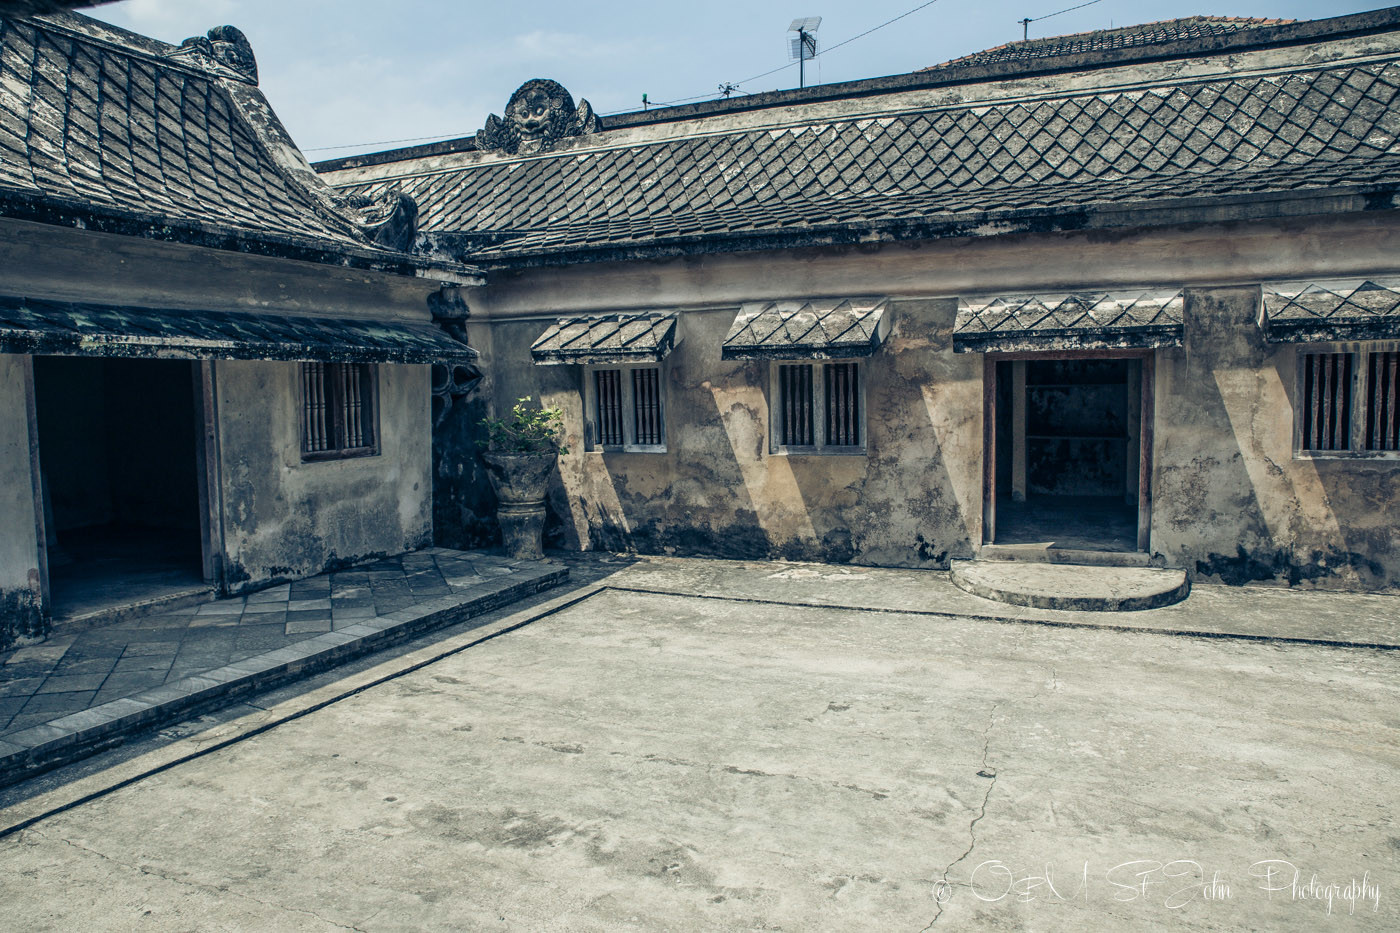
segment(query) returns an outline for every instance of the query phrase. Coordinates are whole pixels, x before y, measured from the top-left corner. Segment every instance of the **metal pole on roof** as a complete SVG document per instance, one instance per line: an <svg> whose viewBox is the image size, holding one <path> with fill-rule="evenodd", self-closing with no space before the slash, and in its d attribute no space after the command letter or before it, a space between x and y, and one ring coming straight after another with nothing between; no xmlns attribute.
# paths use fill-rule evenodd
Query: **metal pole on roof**
<svg viewBox="0 0 1400 933"><path fill-rule="evenodd" d="M1028 18L1019 21L1023 26L1023 40L1028 39L1028 28L1030 23L1035 20Z"/></svg>

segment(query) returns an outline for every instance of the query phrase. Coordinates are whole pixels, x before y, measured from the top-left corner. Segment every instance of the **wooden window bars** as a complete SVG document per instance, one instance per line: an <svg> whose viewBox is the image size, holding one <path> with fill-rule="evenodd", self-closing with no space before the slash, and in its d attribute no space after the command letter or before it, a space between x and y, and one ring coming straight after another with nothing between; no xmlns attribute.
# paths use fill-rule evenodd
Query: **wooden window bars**
<svg viewBox="0 0 1400 933"><path fill-rule="evenodd" d="M378 454L377 422L376 368L373 364L308 362L302 364L302 460L338 459Z"/></svg>

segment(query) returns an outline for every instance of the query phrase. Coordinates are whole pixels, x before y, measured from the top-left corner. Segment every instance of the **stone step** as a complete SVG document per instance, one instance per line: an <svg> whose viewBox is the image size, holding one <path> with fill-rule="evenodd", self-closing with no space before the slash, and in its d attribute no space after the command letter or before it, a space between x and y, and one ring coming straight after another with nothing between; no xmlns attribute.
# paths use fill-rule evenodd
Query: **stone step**
<svg viewBox="0 0 1400 933"><path fill-rule="evenodd" d="M952 562L950 577L955 586L973 595L1014 605L1043 609L1082 611L1133 611L1159 608L1181 601L1189 594L1190 585L1183 571L1135 567L1121 567L977 560Z"/></svg>
<svg viewBox="0 0 1400 933"><path fill-rule="evenodd" d="M1005 544L1001 545L982 545L978 551L977 559L987 561L1012 561L1034 563L1071 564L1105 567L1149 567L1151 558L1147 553L1139 551L1106 551L1057 547L1052 544Z"/></svg>

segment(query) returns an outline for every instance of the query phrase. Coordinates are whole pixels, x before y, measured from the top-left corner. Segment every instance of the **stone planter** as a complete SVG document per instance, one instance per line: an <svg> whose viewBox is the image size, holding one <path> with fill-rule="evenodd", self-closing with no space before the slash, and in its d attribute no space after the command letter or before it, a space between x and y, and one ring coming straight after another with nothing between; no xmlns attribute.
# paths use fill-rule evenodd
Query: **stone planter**
<svg viewBox="0 0 1400 933"><path fill-rule="evenodd" d="M542 535L545 513L544 501L549 478L557 459L557 453L527 453L488 451L481 455L498 500L497 516L506 553L513 558L537 560L543 558Z"/></svg>

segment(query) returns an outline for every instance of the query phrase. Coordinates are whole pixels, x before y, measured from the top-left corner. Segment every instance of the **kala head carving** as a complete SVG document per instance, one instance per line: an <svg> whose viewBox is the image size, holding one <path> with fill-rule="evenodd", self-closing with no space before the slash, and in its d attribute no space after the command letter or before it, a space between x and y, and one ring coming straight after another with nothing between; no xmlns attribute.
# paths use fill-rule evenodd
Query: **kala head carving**
<svg viewBox="0 0 1400 933"><path fill-rule="evenodd" d="M243 80L255 85L258 83L258 71L255 57L250 43L242 31L230 24L211 28L206 35L187 38L172 54L176 58L197 59L205 63L212 61Z"/></svg>
<svg viewBox="0 0 1400 933"><path fill-rule="evenodd" d="M601 129L601 123L586 100L580 100L577 107L568 91L557 82L545 79L532 79L516 90L508 102L504 119L490 114L484 129L477 132L476 141L478 150L498 150L513 154L525 154L550 150L559 139L595 132Z"/></svg>

